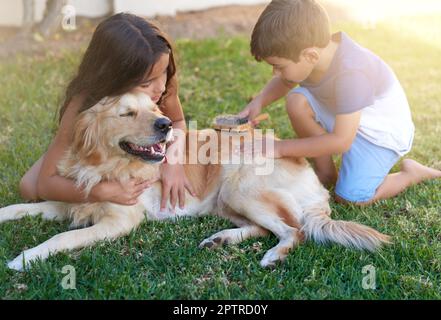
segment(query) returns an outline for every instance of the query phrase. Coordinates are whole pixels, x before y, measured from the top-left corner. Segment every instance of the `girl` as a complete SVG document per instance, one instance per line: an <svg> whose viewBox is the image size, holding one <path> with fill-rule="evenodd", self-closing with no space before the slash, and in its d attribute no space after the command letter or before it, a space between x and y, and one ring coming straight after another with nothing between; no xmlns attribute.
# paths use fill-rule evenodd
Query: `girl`
<svg viewBox="0 0 441 320"><path fill-rule="evenodd" d="M25 200L41 199L74 203L107 201L125 205L133 205L137 203L138 196L155 181L138 181L132 180L123 185L118 182L104 181L95 186L87 198L75 185L73 181L58 175L56 166L71 142L75 127L75 118L77 114L93 106L106 96L116 96L129 92L140 91L146 94L159 106L161 110L173 123L173 129L186 130L184 115L178 96L178 87L174 57L171 45L166 36L153 24L132 14L120 13L109 18L99 24L85 53L77 74L67 87L65 100L59 115L59 129L47 152L38 160L24 176L20 183L20 193ZM173 209L179 198L179 206L184 207L185 188L194 196L193 190L188 181L181 164L170 165L166 163L161 166L162 192L161 208L164 209L169 198ZM168 148L167 155L175 152L180 141L176 141Z"/></svg>

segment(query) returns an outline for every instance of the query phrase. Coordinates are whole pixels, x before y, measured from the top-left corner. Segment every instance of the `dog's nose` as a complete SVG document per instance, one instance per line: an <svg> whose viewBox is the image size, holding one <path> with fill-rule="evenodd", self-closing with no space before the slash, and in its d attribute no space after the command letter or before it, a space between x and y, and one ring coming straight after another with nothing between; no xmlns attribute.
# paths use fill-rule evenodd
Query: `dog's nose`
<svg viewBox="0 0 441 320"><path fill-rule="evenodd" d="M163 133L167 133L172 127L172 123L169 119L165 118L160 118L156 120L154 124L154 128L158 131L162 132Z"/></svg>

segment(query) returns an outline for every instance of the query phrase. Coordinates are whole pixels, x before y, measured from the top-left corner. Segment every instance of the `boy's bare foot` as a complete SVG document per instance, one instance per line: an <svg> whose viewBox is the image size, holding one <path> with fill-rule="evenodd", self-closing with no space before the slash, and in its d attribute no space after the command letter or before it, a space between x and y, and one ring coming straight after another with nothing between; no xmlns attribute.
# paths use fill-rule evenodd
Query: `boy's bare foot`
<svg viewBox="0 0 441 320"><path fill-rule="evenodd" d="M410 159L406 159L402 161L401 169L402 171L412 176L414 181L412 182L414 183L418 183L422 181L430 179L441 178L441 171L423 165L414 160Z"/></svg>

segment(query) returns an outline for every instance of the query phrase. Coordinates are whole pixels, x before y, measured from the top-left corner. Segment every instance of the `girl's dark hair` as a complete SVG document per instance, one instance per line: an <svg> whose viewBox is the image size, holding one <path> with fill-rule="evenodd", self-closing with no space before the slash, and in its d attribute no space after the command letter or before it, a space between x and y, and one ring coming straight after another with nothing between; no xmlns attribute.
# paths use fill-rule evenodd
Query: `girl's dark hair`
<svg viewBox="0 0 441 320"><path fill-rule="evenodd" d="M68 105L74 97L81 96L82 104L78 112L82 112L93 106L106 96L118 96L131 90L142 83L152 70L153 66L159 59L162 54L170 54L170 59L167 71L167 77L166 90L157 105L160 105L168 90L171 83L170 81L176 72L176 67L171 44L166 35L154 24L140 17L126 13L119 13L108 18L100 23L94 33L80 65L77 74L70 83L67 88L64 102L60 110L59 117L60 121Z"/></svg>

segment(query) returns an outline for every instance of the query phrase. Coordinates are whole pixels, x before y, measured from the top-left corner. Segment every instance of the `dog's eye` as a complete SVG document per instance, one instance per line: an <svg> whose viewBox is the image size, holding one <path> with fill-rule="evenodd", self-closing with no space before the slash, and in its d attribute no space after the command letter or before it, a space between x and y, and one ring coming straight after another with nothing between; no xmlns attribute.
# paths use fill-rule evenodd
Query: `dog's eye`
<svg viewBox="0 0 441 320"><path fill-rule="evenodd" d="M121 114L120 117L133 117L137 114L136 113L135 111L131 111L124 114Z"/></svg>

